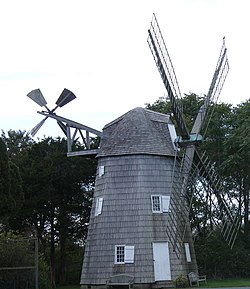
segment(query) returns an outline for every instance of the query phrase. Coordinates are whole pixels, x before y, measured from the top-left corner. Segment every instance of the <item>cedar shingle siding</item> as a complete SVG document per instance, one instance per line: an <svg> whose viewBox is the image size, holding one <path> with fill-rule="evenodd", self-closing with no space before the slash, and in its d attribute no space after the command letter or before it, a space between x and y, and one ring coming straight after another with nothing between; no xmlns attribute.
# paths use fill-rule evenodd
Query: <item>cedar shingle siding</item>
<svg viewBox="0 0 250 289"><path fill-rule="evenodd" d="M169 221L169 213L152 213L151 195L159 195L166 196L171 194L172 175L174 166L174 158L175 152L168 128L168 123L171 123L169 116L137 107L104 127L100 151L98 155L98 167L104 166L104 174L100 176L97 172L94 197L91 214L82 270L81 285L104 285L111 275L123 273L134 276L135 284L147 286L155 282L152 242L169 242L171 279L173 280L179 273L191 270L196 270L196 263L191 239L186 241L190 243L192 260L191 264L187 264L183 245L183 254L177 258L170 243L166 232ZM134 246L134 263L115 264L115 245ZM97 198L103 198L101 213L95 216ZM175 171L179 170L176 164Z"/></svg>

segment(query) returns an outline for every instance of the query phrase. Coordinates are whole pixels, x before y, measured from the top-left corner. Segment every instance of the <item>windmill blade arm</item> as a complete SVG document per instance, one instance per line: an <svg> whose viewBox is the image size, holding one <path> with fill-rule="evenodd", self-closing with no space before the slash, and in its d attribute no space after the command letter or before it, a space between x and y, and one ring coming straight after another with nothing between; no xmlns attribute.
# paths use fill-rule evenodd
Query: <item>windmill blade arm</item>
<svg viewBox="0 0 250 289"><path fill-rule="evenodd" d="M76 97L71 91L65 88L64 89L63 91L56 102L57 106L60 106L61 107L65 105L75 99Z"/></svg>
<svg viewBox="0 0 250 289"><path fill-rule="evenodd" d="M48 117L46 117L41 121L32 129L31 130L30 132L32 137L34 137L36 134L40 129Z"/></svg>
<svg viewBox="0 0 250 289"><path fill-rule="evenodd" d="M194 134L199 134L204 124L208 118L209 111L209 107L212 102L216 103L222 89L228 73L229 69L229 65L227 55L227 49L225 45L225 40L223 37L223 43L219 58L216 67L212 80L211 84L204 103L201 107L197 116L193 127L191 133Z"/></svg>
<svg viewBox="0 0 250 289"><path fill-rule="evenodd" d="M176 119L180 133L183 139L189 139L189 132L183 117L182 111L179 107L177 100L181 97L181 95L173 66L167 49L158 24L158 23L154 13L150 28L148 31L148 39L147 41L162 79L168 94L172 107L172 109Z"/></svg>
<svg viewBox="0 0 250 289"><path fill-rule="evenodd" d="M39 90L41 89L36 89L31 91L26 95L35 102L42 107L45 106L46 106L47 103L41 91Z"/></svg>
<svg viewBox="0 0 250 289"><path fill-rule="evenodd" d="M229 70L229 66L227 54L227 49L225 43L225 38L223 38L223 43L218 61L216 67L213 77L207 96L208 99L210 99L210 102L216 102L219 96L227 76Z"/></svg>

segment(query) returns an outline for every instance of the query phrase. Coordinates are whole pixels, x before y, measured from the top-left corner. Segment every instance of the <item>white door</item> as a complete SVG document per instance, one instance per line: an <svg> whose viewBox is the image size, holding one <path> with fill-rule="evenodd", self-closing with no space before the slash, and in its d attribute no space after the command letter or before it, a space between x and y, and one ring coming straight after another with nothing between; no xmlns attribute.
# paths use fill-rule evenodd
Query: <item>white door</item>
<svg viewBox="0 0 250 289"><path fill-rule="evenodd" d="M168 242L154 242L153 245L153 253L154 265L155 281L171 280L170 263L169 255L169 251Z"/></svg>

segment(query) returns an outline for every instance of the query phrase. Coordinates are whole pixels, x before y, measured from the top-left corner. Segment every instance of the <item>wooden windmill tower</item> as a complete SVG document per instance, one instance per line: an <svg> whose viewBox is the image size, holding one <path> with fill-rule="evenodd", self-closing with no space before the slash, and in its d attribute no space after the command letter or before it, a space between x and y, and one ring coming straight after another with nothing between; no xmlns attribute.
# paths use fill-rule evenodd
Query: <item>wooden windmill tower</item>
<svg viewBox="0 0 250 289"><path fill-rule="evenodd" d="M80 285L84 288L104 288L107 282L122 284L133 283L136 288L158 288L171 285L174 279L181 273L197 272L197 267L189 218L189 211L193 199L208 196L211 215L210 220L220 226L224 237L231 247L234 243L240 222L237 212L233 213L230 207L230 197L226 194L221 192L220 182L214 171L207 161L199 155L196 145L202 141L201 129L208 114L209 103L218 97L228 70L226 51L224 44L206 100L199 112L190 134L187 128L178 101L180 94L174 71L156 19L154 15L149 31L148 43L169 96L180 134L176 135L175 128L169 116L142 108L135 108L105 126L102 133L93 129L57 115L53 111L39 112L44 116L56 119L67 135L68 145L68 156L78 155L95 154L98 159L98 165L95 189L85 250ZM87 150L80 152L72 152L72 144L78 133L83 141ZM101 138L100 149L91 151L89 143L89 134L94 134ZM198 187L203 187L202 193L197 189L195 193L187 198L187 188L190 182ZM74 129L73 136L70 132Z"/></svg>

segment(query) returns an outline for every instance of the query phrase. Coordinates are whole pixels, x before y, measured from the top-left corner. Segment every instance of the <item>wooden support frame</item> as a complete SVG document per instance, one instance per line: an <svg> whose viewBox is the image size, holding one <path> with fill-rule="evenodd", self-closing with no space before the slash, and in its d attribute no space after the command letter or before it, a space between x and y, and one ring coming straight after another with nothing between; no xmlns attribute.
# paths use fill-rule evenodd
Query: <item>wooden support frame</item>
<svg viewBox="0 0 250 289"><path fill-rule="evenodd" d="M63 117L59 116L54 113L50 113L42 111L43 112L38 112L39 114L55 119L60 125L60 127L65 127L64 133L66 133L67 141L67 156L73 156L90 155L94 155L98 154L99 150L100 149L91 149L91 134L95 136L102 137L102 132L92 128L79 123ZM73 151L73 144L76 140L78 136L78 135L86 149L81 151Z"/></svg>

